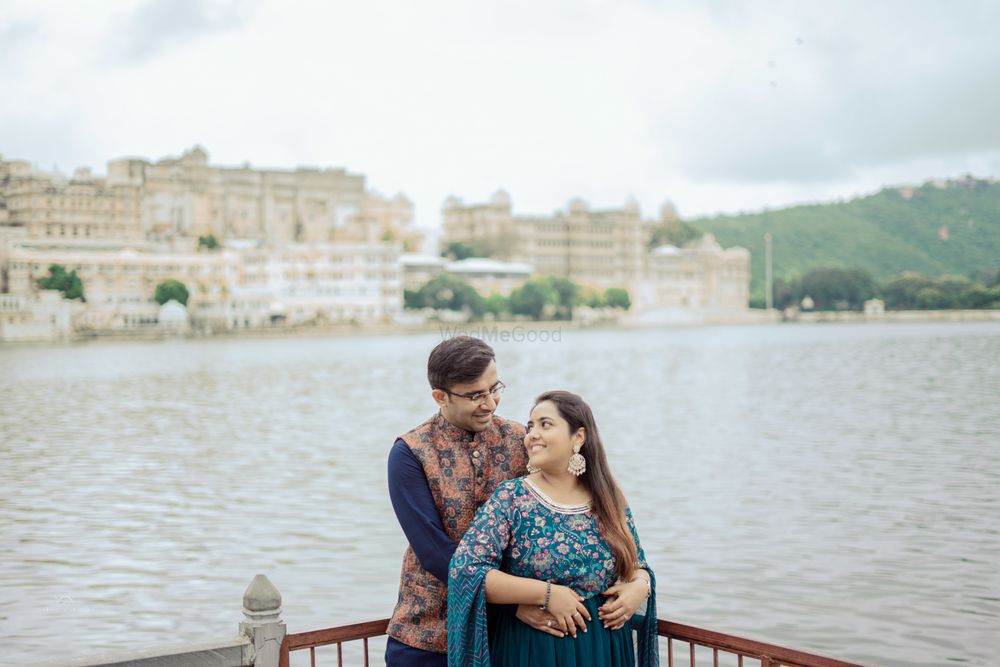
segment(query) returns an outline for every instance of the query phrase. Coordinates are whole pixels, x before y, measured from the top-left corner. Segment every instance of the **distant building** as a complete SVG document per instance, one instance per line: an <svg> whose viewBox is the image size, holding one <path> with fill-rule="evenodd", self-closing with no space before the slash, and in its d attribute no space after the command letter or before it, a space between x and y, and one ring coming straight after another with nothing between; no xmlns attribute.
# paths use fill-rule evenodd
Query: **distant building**
<svg viewBox="0 0 1000 667"><path fill-rule="evenodd" d="M885 304L883 300L879 299L871 299L864 301L863 306L864 316L871 318L880 318L885 316Z"/></svg>
<svg viewBox="0 0 1000 667"><path fill-rule="evenodd" d="M20 341L53 340L69 336L72 331L72 321L74 310L83 307L78 303L64 300L60 292L53 290L43 290L30 295L0 294L0 341Z"/></svg>
<svg viewBox="0 0 1000 667"><path fill-rule="evenodd" d="M524 263L504 262L488 258L469 258L451 262L446 265L445 271L460 278L474 288L484 297L496 293L507 296L515 289L526 282L531 276L533 272L532 266Z"/></svg>
<svg viewBox="0 0 1000 667"><path fill-rule="evenodd" d="M695 309L708 314L743 311L749 307L749 251L742 248L722 249L712 234L706 234L702 239L683 249L668 245L653 249L646 258L646 267L642 279L636 282L633 297L636 310L671 308Z"/></svg>
<svg viewBox="0 0 1000 667"><path fill-rule="evenodd" d="M30 294L37 289L38 280L46 276L52 264L61 264L67 271L75 270L83 282L86 308L78 323L81 328L97 330L118 330L151 327L158 323L159 306L154 299L156 285L168 279L175 279L185 284L191 295L191 303L205 304L224 300L227 289L240 278L242 260L235 252L201 253L163 253L141 252L130 249L118 250L54 247L43 244L22 243L8 250L7 270L10 292L16 294Z"/></svg>
<svg viewBox="0 0 1000 667"><path fill-rule="evenodd" d="M402 309L402 276L398 256L405 247L419 248L423 237L413 224L413 203L402 194L389 198L365 189L364 177L338 169L267 170L209 165L207 152L198 146L179 157L154 161L128 158L109 161L107 177L96 177L87 169L79 169L72 178L37 170L25 161L0 161L0 293L27 297L17 303L28 304L39 290L38 282L54 263L78 272L87 300L76 326L93 330L126 330L161 326L164 312L153 299L157 283L173 278L185 284L191 293L187 311L192 327L231 329L280 324L391 321ZM217 249L200 248L199 238L212 236L219 245ZM28 322L20 305L6 321Z"/></svg>
<svg viewBox="0 0 1000 667"><path fill-rule="evenodd" d="M111 251L88 251L17 246L8 251L8 274L12 293L28 294L37 289L37 281L48 274L50 264L60 263L68 270L76 270L83 282L87 305L79 326L94 330L125 330L158 326L161 309L154 299L156 285L168 279L179 280L190 292L188 311L192 326L225 329L270 326L277 319L286 324L390 321L402 308L401 276L395 246L384 244L342 244L290 245L280 249L249 249L199 253L142 253L131 250Z"/></svg>
<svg viewBox="0 0 1000 667"><path fill-rule="evenodd" d="M621 209L593 210L581 199L572 200L565 211L558 211L550 216L513 216L510 195L499 190L486 205L465 205L454 196L446 200L443 209L443 244L456 242L466 244L477 254L483 254L499 260L530 265L538 275L562 276L580 284L603 288L628 286L640 276L646 249L638 205L631 201Z"/></svg>
<svg viewBox="0 0 1000 667"><path fill-rule="evenodd" d="M260 325L264 318L283 321L288 324L323 323L381 323L393 321L403 308L403 286L398 249L390 244L338 243L334 244L290 245L278 250L262 250L244 253L243 274L232 290L230 308L235 314L227 325L231 328Z"/></svg>
<svg viewBox="0 0 1000 667"><path fill-rule="evenodd" d="M401 194L389 199L366 189L364 176L337 169L300 168L289 170L209 166L207 151L197 146L176 158L166 158L153 162L135 157L110 160L106 177L95 177L88 168L77 169L72 178L37 170L26 161L0 161L0 226L26 229L27 239L87 241L148 241L167 251L195 250L198 237L211 235L221 242L228 239L251 239L275 248L290 243L322 243L338 241L396 241L402 246L419 247L421 236L413 224L413 204Z"/></svg>
<svg viewBox="0 0 1000 667"><path fill-rule="evenodd" d="M462 260L450 261L441 257L430 255L405 254L400 256L405 290L417 291L437 275L447 273L456 276L471 286L484 297L497 292L505 296L528 280L533 273L532 267L524 263L504 262L489 258L469 258Z"/></svg>
<svg viewBox="0 0 1000 667"><path fill-rule="evenodd" d="M516 260L522 267L531 266L537 275L565 277L582 286L603 290L612 287L625 288L631 295L634 313L682 308L700 318L725 317L744 313L749 307L749 252L742 248L722 249L711 234L680 248L670 246L648 249L648 242L656 222L642 221L637 203L630 202L620 209L593 211L581 200L572 200L567 209L548 216L514 216L509 195L501 190L486 204L468 206L452 196L443 204L444 244L463 243L473 250L488 253L493 259ZM661 212L661 220L676 219L676 209L667 204ZM528 276L509 277L511 284Z"/></svg>
<svg viewBox="0 0 1000 667"><path fill-rule="evenodd" d="M187 331L190 323L186 307L182 304L175 300L169 300L160 307L157 319L157 325L161 330L177 332L182 332Z"/></svg>
<svg viewBox="0 0 1000 667"><path fill-rule="evenodd" d="M443 273L449 260L439 256L410 253L403 253L399 259L402 273L403 287L409 291L417 291L438 274Z"/></svg>
<svg viewBox="0 0 1000 667"><path fill-rule="evenodd" d="M115 182L93 176L88 168L77 169L72 178L38 171L25 161L0 161L0 226L19 231L26 239L69 240L82 244L106 241L139 241L145 239L142 210L143 197L142 184Z"/></svg>

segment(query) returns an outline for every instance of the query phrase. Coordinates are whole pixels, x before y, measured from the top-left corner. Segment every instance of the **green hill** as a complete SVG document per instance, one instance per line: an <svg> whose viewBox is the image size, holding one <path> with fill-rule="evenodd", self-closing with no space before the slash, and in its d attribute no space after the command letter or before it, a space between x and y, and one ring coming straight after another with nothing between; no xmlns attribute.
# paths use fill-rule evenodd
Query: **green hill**
<svg viewBox="0 0 1000 667"><path fill-rule="evenodd" d="M696 219L685 221L700 231L713 233L723 247L742 246L751 251L751 294L761 296L764 289L764 233L771 232L773 240L773 266L775 278L791 278L815 267L861 268L880 280L911 270L933 277L948 274L967 276L974 272L995 271L1000 267L1000 183L967 178L936 185L930 183L917 187L886 188L876 194L846 202L803 206L759 213Z"/></svg>

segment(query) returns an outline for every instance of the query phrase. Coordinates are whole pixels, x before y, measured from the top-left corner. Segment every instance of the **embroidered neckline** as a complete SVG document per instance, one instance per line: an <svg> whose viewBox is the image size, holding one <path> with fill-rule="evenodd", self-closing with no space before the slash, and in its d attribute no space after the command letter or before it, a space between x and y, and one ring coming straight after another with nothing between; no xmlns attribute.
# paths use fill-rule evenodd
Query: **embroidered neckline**
<svg viewBox="0 0 1000 667"><path fill-rule="evenodd" d="M555 512L563 514L580 514L588 512L591 508L591 501L581 505L571 505L559 503L551 499L543 492L526 476L521 478L524 485L536 498L542 505Z"/></svg>

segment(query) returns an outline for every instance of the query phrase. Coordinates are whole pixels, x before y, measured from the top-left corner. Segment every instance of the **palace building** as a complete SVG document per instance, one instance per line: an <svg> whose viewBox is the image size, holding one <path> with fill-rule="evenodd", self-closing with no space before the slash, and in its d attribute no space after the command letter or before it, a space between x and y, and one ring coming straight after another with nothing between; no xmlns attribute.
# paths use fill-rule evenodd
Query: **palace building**
<svg viewBox="0 0 1000 667"><path fill-rule="evenodd" d="M649 247L654 221L643 221L637 204L631 200L621 209L593 210L580 199L571 200L565 211L558 211L549 216L513 215L510 195L500 190L485 204L466 205L452 196L443 205L444 244L462 243L477 254L534 267L535 275L565 277L582 286L601 289L620 286L630 293L635 315L648 320L677 309L705 319L727 318L745 313L749 305L749 252L742 248L723 249L710 234L681 248L671 246ZM664 216L670 215L672 209L660 212Z"/></svg>
<svg viewBox="0 0 1000 667"><path fill-rule="evenodd" d="M281 324L391 321L402 309L401 251L420 247L422 236L413 224L413 203L402 194L388 198L365 188L365 177L338 169L267 170L209 165L207 152L197 146L180 157L152 161L130 158L109 161L106 176L96 176L88 169L77 169L71 178L34 168L28 161L0 159L0 294L28 296L39 293L38 282L54 263L76 271L84 283L86 307L74 309L77 328L100 330L134 329L156 324L160 305L154 301L156 285L169 278L181 281L191 294L188 306L193 326L230 329ZM10 300L7 319L17 320L20 331L35 331L23 321L29 315L31 300Z"/></svg>

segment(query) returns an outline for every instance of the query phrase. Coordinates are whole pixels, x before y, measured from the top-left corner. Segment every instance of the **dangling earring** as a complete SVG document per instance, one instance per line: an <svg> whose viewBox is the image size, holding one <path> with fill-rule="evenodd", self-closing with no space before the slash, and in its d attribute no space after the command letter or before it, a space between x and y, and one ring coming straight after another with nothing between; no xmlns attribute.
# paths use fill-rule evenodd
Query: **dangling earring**
<svg viewBox="0 0 1000 667"><path fill-rule="evenodd" d="M537 467L533 465L530 462L526 464L527 473L531 474L536 473L540 471L540 468Z"/></svg>
<svg viewBox="0 0 1000 667"><path fill-rule="evenodd" d="M585 473L586 469L586 460L582 454L580 454L580 446L576 446L574 449L574 454L570 457L567 470L571 474L578 477Z"/></svg>

